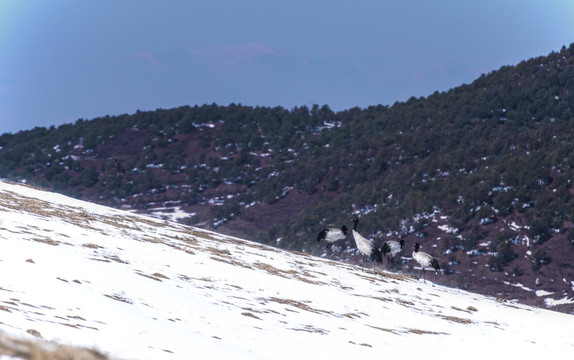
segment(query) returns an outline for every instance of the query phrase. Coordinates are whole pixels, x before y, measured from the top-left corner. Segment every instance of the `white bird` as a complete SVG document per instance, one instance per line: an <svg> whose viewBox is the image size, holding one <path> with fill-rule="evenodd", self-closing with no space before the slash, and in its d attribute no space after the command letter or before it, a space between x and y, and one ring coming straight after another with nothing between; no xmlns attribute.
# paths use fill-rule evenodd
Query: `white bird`
<svg viewBox="0 0 574 360"><path fill-rule="evenodd" d="M318 234L317 239L318 243L322 240L328 244L326 246L329 251L333 252L331 248L332 244L336 241L345 239L348 233L348 228L344 225L340 228L325 228Z"/></svg>
<svg viewBox="0 0 574 360"><path fill-rule="evenodd" d="M354 222L353 231L352 229L353 238L355 239L356 245L360 253L372 260L382 264L382 256L380 251L375 247L373 243L361 235L356 231L359 220L355 217L350 220Z"/></svg>
<svg viewBox="0 0 574 360"><path fill-rule="evenodd" d="M403 250L404 246L404 240L402 239L401 238L400 242L394 241L388 241L384 243L381 249L382 256L387 256L388 264L389 262L393 264L397 270L400 270L396 265L394 262L394 256Z"/></svg>
<svg viewBox="0 0 574 360"><path fill-rule="evenodd" d="M419 252L420 244L416 242L412 255L413 259L417 261L422 267L421 273L425 275L425 267L433 267L437 272L440 268L438 261L430 255L424 252L420 251ZM426 275L424 279L426 283ZM420 273L418 278L420 279Z"/></svg>

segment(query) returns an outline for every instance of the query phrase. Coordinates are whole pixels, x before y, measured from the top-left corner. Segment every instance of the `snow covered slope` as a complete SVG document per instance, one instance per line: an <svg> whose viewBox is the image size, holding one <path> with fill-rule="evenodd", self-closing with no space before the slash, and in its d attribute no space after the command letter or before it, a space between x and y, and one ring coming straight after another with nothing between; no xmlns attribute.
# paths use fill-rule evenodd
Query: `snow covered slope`
<svg viewBox="0 0 574 360"><path fill-rule="evenodd" d="M115 358L132 359L250 359L417 358L481 358L506 354L528 358L574 353L574 316L520 305L419 281L409 276L369 270L306 255L280 250L244 240L99 206L19 185L0 183L0 331L29 339L35 334L60 343L94 348Z"/></svg>

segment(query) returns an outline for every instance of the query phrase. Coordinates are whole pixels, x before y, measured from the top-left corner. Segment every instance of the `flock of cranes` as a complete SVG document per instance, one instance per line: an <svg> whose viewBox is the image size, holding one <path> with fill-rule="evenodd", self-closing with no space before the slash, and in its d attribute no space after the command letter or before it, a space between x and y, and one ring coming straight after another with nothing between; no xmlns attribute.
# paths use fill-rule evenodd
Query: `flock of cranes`
<svg viewBox="0 0 574 360"><path fill-rule="evenodd" d="M380 250L369 240L360 234L357 230L359 220L356 216L351 219L353 226L351 233L355 241L356 247L361 254L374 262L379 263L383 263L383 257L387 256L387 264L392 264L399 272L400 270L394 262L395 255L403 251L405 243L403 239L399 241L386 241L382 246ZM437 272L441 269L437 260L427 253L420 251L420 244L416 242L412 253L412 257L422 268L418 278L422 275L426 282L426 277L425 268L433 268ZM348 227L344 225L340 228L326 228L319 232L317 239L318 242L323 241L327 243L326 248L332 253L331 245L337 241L345 239L349 233Z"/></svg>

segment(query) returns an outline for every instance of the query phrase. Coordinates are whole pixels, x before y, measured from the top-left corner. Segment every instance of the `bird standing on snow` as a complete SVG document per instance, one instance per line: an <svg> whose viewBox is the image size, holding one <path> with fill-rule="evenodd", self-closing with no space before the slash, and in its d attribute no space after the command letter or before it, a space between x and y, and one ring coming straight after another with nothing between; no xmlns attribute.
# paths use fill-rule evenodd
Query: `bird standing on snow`
<svg viewBox="0 0 574 360"><path fill-rule="evenodd" d="M380 251L375 247L373 243L361 235L356 231L359 220L355 217L350 220L354 222L352 233L354 238L358 249L360 253L379 263L382 263L382 256Z"/></svg>
<svg viewBox="0 0 574 360"><path fill-rule="evenodd" d="M420 244L416 242L412 255L413 259L417 261L422 267L421 273L425 275L425 267L433 267L437 272L440 268L438 261L430 255L424 252L420 251L419 252ZM426 275L424 279L426 283ZM418 278L420 279L420 273Z"/></svg>
<svg viewBox="0 0 574 360"><path fill-rule="evenodd" d="M381 249L381 252L383 256L387 256L388 263L389 265L389 262L393 264L397 270L400 270L396 265L394 261L394 256L403 250L404 246L404 240L402 239L401 238L400 242L394 241L388 241L384 243Z"/></svg>
<svg viewBox="0 0 574 360"><path fill-rule="evenodd" d="M332 244L337 241L345 239L348 233L348 228L344 224L340 229L336 228L325 228L318 234L317 239L318 243L323 239L327 244L326 246L329 251L333 252L331 248Z"/></svg>

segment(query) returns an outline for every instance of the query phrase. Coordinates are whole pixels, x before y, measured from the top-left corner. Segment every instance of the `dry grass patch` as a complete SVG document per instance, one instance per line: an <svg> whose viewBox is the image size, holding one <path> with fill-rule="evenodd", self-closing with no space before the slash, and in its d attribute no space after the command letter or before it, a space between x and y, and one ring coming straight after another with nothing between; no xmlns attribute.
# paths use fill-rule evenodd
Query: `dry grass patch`
<svg viewBox="0 0 574 360"><path fill-rule="evenodd" d="M498 329L503 330L504 330L498 322L494 321L484 321L485 324L491 325Z"/></svg>
<svg viewBox="0 0 574 360"><path fill-rule="evenodd" d="M302 331L306 332L315 333L322 335L326 335L330 332L326 330L316 327L312 325L306 325L302 328L292 328L289 330L298 331Z"/></svg>
<svg viewBox="0 0 574 360"><path fill-rule="evenodd" d="M284 299L273 297L272 297L265 299L261 299L265 302L270 301L291 306L302 310L314 313L321 314L328 314L332 315L332 313L328 311L313 308L306 304L297 300L289 299Z"/></svg>
<svg viewBox="0 0 574 360"><path fill-rule="evenodd" d="M104 255L103 257L106 259L122 264L129 264L129 262L125 260L123 260L116 255Z"/></svg>
<svg viewBox="0 0 574 360"><path fill-rule="evenodd" d="M0 306L0 310L3 311L11 313L12 312L9 307L1 305Z"/></svg>
<svg viewBox="0 0 574 360"><path fill-rule="evenodd" d="M258 269L263 270L272 275L279 276L285 278L294 278L300 281L311 284L318 285L325 285L325 282L317 281L308 278L315 278L317 277L306 271L301 272L292 269L288 270L282 270L275 267L269 264L260 262L255 262L252 266Z"/></svg>
<svg viewBox="0 0 574 360"><path fill-rule="evenodd" d="M372 349L372 345L365 343L356 343L352 341L349 341L350 344L361 346L367 347L371 347Z"/></svg>
<svg viewBox="0 0 574 360"><path fill-rule="evenodd" d="M344 316L342 317L348 317L346 318L354 319L361 318L361 315L354 313L346 313L342 315Z"/></svg>
<svg viewBox="0 0 574 360"><path fill-rule="evenodd" d="M169 277L167 277L159 273L150 274L146 274L140 271L136 271L136 274L153 280L161 282L164 281L161 279L169 279Z"/></svg>
<svg viewBox="0 0 574 360"><path fill-rule="evenodd" d="M408 329L407 332L410 333L420 335L448 335L447 333L430 331L417 329Z"/></svg>
<svg viewBox="0 0 574 360"><path fill-rule="evenodd" d="M61 244L61 242L59 241L54 240L47 237L35 237L30 240L34 241L50 245L55 246L57 246Z"/></svg>
<svg viewBox="0 0 574 360"><path fill-rule="evenodd" d="M198 238L201 239L209 240L214 241L221 241L220 238L218 238L207 232L198 230L191 230L190 233L195 239L196 242Z"/></svg>
<svg viewBox="0 0 574 360"><path fill-rule="evenodd" d="M226 249L221 249L214 247L209 246L206 250L214 255L220 256L223 257L231 257L231 252Z"/></svg>
<svg viewBox="0 0 574 360"><path fill-rule="evenodd" d="M152 276L163 279L169 280L170 278L160 273L156 272L157 273L152 274Z"/></svg>
<svg viewBox="0 0 574 360"><path fill-rule="evenodd" d="M248 317L250 317L258 320L262 320L262 319L253 314L249 312L243 312L241 315Z"/></svg>
<svg viewBox="0 0 574 360"><path fill-rule="evenodd" d="M468 319L455 317L456 316L439 315L435 315L445 320L462 324L472 324L473 322L473 321Z"/></svg>
<svg viewBox="0 0 574 360"><path fill-rule="evenodd" d="M125 219L130 221L135 224L145 224L150 226L156 228L164 227L167 223L166 222L162 222L152 219L154 218L146 217L145 216L139 217L127 216Z"/></svg>
<svg viewBox="0 0 574 360"><path fill-rule="evenodd" d="M286 278L288 278L283 270L281 270L271 265L264 263L258 262L252 263L253 267L254 267L258 269L263 270L270 274Z"/></svg>
<svg viewBox="0 0 574 360"><path fill-rule="evenodd" d="M133 302L132 300L127 298L122 294L114 293L116 294L105 294L103 295L114 300L129 304L133 304Z"/></svg>
<svg viewBox="0 0 574 360"><path fill-rule="evenodd" d="M401 281L403 281L411 279L416 279L416 277L412 275L408 274L393 273L387 272L383 272L382 275L383 277Z"/></svg>
<svg viewBox="0 0 574 360"><path fill-rule="evenodd" d="M401 299L396 299L396 301L397 303L406 307L410 307L415 306L415 302L414 304L413 302Z"/></svg>
<svg viewBox="0 0 574 360"><path fill-rule="evenodd" d="M252 267L239 261L229 258L225 258L213 256L209 259L232 265L237 266L243 267L248 269L252 269Z"/></svg>
<svg viewBox="0 0 574 360"><path fill-rule="evenodd" d="M83 244L82 247L93 249L102 249L103 247L99 245L92 243L85 243L87 244Z"/></svg>
<svg viewBox="0 0 574 360"><path fill-rule="evenodd" d="M59 345L52 342L23 340L10 337L5 334L0 334L0 355L9 357L10 358L32 360L100 360L109 359L108 356L96 350L77 347ZM41 338L40 333L30 328L27 332L36 337Z"/></svg>
<svg viewBox="0 0 574 360"><path fill-rule="evenodd" d="M455 306L451 306L452 309L458 311L467 313L471 314L472 312L471 310L467 309L463 309ZM478 311L474 308L475 310L473 311Z"/></svg>
<svg viewBox="0 0 574 360"><path fill-rule="evenodd" d="M397 331L393 329L384 328L370 325L368 325L369 327L382 331L394 334L395 335L399 335L401 334Z"/></svg>
<svg viewBox="0 0 574 360"><path fill-rule="evenodd" d="M392 302L393 300L389 298L378 296L373 296L357 294L355 296L363 297L367 298L384 302Z"/></svg>

